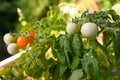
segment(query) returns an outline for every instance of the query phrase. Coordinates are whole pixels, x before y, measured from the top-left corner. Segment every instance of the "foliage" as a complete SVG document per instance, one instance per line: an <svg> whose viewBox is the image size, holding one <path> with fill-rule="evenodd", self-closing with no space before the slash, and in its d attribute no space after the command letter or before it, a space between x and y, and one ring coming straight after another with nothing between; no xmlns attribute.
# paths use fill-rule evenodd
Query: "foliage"
<svg viewBox="0 0 120 80"><path fill-rule="evenodd" d="M118 80L120 79L119 74L120 76L120 64L119 66L120 58L120 54L119 56L120 50L119 42L120 36L120 20L119 22L120 16L118 15L117 15L115 11L111 10L98 11L90 12L87 10L82 13L81 16L73 18L71 22L83 24L87 22L92 22L96 23L99 29L98 36L98 38L101 33L103 36L102 40L103 44L100 44L97 39L97 38L91 39L87 38L83 38L80 31L79 32L72 35L66 33L66 24L65 19L60 17L55 13L49 12L47 17L46 18L42 18L41 20L36 22L32 27L35 31L37 35L36 36L35 41L32 45L28 45L25 49L26 52L19 58L17 59L15 63L4 69L0 72L0 75L5 77L8 80L13 80L11 79L18 80L23 80L25 79L25 75L30 76L37 80L41 80L41 77L43 77L47 80L74 80L72 79L81 80Z"/></svg>

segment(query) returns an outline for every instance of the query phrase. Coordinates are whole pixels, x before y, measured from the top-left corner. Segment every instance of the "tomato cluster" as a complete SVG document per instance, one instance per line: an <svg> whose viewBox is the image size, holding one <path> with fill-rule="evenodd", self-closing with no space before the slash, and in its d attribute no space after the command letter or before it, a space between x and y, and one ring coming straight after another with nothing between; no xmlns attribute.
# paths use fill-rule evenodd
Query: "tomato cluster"
<svg viewBox="0 0 120 80"><path fill-rule="evenodd" d="M27 45L33 43L34 41L35 36L35 32L32 30L27 30L25 33L25 35L15 35L12 33L6 33L3 38L4 41L7 46L7 50L9 54L10 53L12 55L16 54L17 53L18 53L20 48L26 48Z"/></svg>
<svg viewBox="0 0 120 80"><path fill-rule="evenodd" d="M97 36L98 31L98 27L95 23L91 22L83 23L85 24L81 25L78 23L77 24L72 22L68 24L67 24L66 28L66 32L69 34L74 34L80 31L83 37L89 38L93 38Z"/></svg>
<svg viewBox="0 0 120 80"><path fill-rule="evenodd" d="M16 41L18 47L20 48L24 48L29 44L33 43L35 35L35 34L33 30L28 30L27 33L28 36L19 36Z"/></svg>

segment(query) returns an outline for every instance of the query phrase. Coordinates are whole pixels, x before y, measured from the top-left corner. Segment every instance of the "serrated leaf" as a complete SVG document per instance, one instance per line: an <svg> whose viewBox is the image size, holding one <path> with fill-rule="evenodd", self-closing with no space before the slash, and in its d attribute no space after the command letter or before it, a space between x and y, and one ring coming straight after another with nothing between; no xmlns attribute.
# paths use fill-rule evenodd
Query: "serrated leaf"
<svg viewBox="0 0 120 80"><path fill-rule="evenodd" d="M71 67L70 67L72 71L76 70L77 69L80 62L80 58L78 56L74 56L73 59L72 64L71 62Z"/></svg>
<svg viewBox="0 0 120 80"><path fill-rule="evenodd" d="M99 68L98 63L96 59L97 58L94 58L93 54L92 56L93 50L92 49L89 51L90 52L85 55L84 56L81 62L82 62L82 67L85 72L88 76L89 73L92 77L92 78L96 80L98 76L98 72Z"/></svg>
<svg viewBox="0 0 120 80"><path fill-rule="evenodd" d="M69 67L64 65L59 64L55 64L57 65L51 66L50 71L50 72L53 78L51 79L54 80L61 80L63 78L64 74L65 73L67 68Z"/></svg>
<svg viewBox="0 0 120 80"><path fill-rule="evenodd" d="M97 60L94 58L92 58L90 62L91 62L89 69L90 72L88 73L92 73L90 74L94 77L92 78L96 80L98 76L99 67L98 64Z"/></svg>
<svg viewBox="0 0 120 80"><path fill-rule="evenodd" d="M45 68L43 63L40 61L39 62L39 64L37 63L36 62L34 59L29 65L25 67L25 73L30 76L34 78L39 78L42 74ZM38 61L37 61L37 62L38 62Z"/></svg>
<svg viewBox="0 0 120 80"><path fill-rule="evenodd" d="M16 78L16 79L20 80L24 78L23 72L22 72L21 68L17 67L13 67L11 71L12 73Z"/></svg>
<svg viewBox="0 0 120 80"><path fill-rule="evenodd" d="M86 74L88 74L89 66L88 68L89 62L89 58L86 58L84 57L81 62L82 62L82 67Z"/></svg>
<svg viewBox="0 0 120 80"><path fill-rule="evenodd" d="M60 77L62 77L64 73L68 67L69 66L60 65L59 68L59 73Z"/></svg>
<svg viewBox="0 0 120 80"><path fill-rule="evenodd" d="M64 45L64 44L60 44L61 43L61 39L63 41L63 39L61 38L62 36L60 36L58 39L53 42L52 52L53 51L53 55L54 55L54 57L56 57L58 59L58 62L60 62L61 64L64 64L65 66L66 60L65 60L64 51L61 49L63 46L62 45ZM62 43L63 43L63 42Z"/></svg>
<svg viewBox="0 0 120 80"><path fill-rule="evenodd" d="M70 57L72 54L70 53L72 53L70 45L70 43L67 37L65 35L64 46L64 52L66 59L67 62L70 68Z"/></svg>
<svg viewBox="0 0 120 80"><path fill-rule="evenodd" d="M84 55L82 61L81 59L82 64L82 67L86 74L88 74L89 67L88 67L90 63L91 56L92 52L92 48L90 51L89 49L89 52L85 54Z"/></svg>
<svg viewBox="0 0 120 80"><path fill-rule="evenodd" d="M56 79L60 80L59 71L57 63L56 65L52 65L49 69L50 75L51 73L52 80L58 80Z"/></svg>
<svg viewBox="0 0 120 80"><path fill-rule="evenodd" d="M81 53L83 49L81 48L83 47L82 40L79 35L80 34L74 34L71 46L72 46L72 50L74 53L76 55L81 57Z"/></svg>

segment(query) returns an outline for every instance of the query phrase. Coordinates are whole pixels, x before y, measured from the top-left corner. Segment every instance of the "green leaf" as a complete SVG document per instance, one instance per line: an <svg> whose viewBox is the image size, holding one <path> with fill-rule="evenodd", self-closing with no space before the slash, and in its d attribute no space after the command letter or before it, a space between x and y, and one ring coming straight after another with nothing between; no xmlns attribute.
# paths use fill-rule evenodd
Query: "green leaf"
<svg viewBox="0 0 120 80"><path fill-rule="evenodd" d="M64 51L62 49L64 48L62 46L64 45L63 42L60 42L64 40L64 38L61 38L64 36L61 36L53 42L52 50L54 57L55 57L59 60L57 61L60 62L60 63L65 65L66 63L65 54L64 56Z"/></svg>
<svg viewBox="0 0 120 80"><path fill-rule="evenodd" d="M25 63L21 66L23 66L23 69L27 75L32 77L35 78L40 78L43 73L45 70L46 68L47 70L48 64L45 58L45 52L47 51L43 51L39 52L40 48L39 50L37 48L34 52L34 48L33 47L31 51L27 51L29 52L28 58L25 59ZM38 51L36 51L37 49Z"/></svg>
<svg viewBox="0 0 120 80"><path fill-rule="evenodd" d="M89 66L92 53L93 50L91 50L93 49L89 50L89 52L85 54L84 55L82 61L81 59L82 65L82 67L86 74L88 74L89 67L87 66Z"/></svg>
<svg viewBox="0 0 120 80"><path fill-rule="evenodd" d="M83 50L83 45L82 41L81 36L78 35L80 34L74 34L73 39L71 44L72 48L72 50L74 53L76 55L80 57L81 57L81 54Z"/></svg>
<svg viewBox="0 0 120 80"><path fill-rule="evenodd" d="M19 80L24 79L24 76L21 68L17 67L13 67L11 71L14 76Z"/></svg>
<svg viewBox="0 0 120 80"><path fill-rule="evenodd" d="M70 59L72 55L72 53L70 45L70 41L68 37L68 35L66 35L64 39L64 52L66 59L67 62L70 68Z"/></svg>
<svg viewBox="0 0 120 80"><path fill-rule="evenodd" d="M0 72L0 76L4 76L6 80L13 80L11 79L18 80L23 80L24 79L23 70L19 67L21 66L15 65L15 67L13 63L11 66L7 67L1 71Z"/></svg>
<svg viewBox="0 0 120 80"><path fill-rule="evenodd" d="M84 74L82 69L77 69L76 71L75 69L70 77L70 80L80 80Z"/></svg>
<svg viewBox="0 0 120 80"><path fill-rule="evenodd" d="M32 60L32 62L26 66L24 70L25 70L26 74L34 78L39 78L42 74L45 68L43 63L41 62L43 61L39 61L37 62L34 60ZM39 66L38 63L39 62Z"/></svg>
<svg viewBox="0 0 120 80"><path fill-rule="evenodd" d="M119 46L120 42L120 32L118 32L115 34L114 41L114 45L113 45L115 53L116 59L117 61L120 57L120 44Z"/></svg>
<svg viewBox="0 0 120 80"><path fill-rule="evenodd" d="M54 55L58 60L59 63L65 65L66 65L65 62L66 64L66 60L64 55L58 52L55 52Z"/></svg>
<svg viewBox="0 0 120 80"><path fill-rule="evenodd" d="M98 69L99 71L98 61L94 58L92 58L90 62L91 63L89 67L89 73L91 73L91 75L92 75L94 80L96 80L98 77Z"/></svg>
<svg viewBox="0 0 120 80"><path fill-rule="evenodd" d="M59 64L57 64L50 67L50 72L53 78L51 79L54 80L61 80L63 77L68 67L68 66L63 65Z"/></svg>
<svg viewBox="0 0 120 80"><path fill-rule="evenodd" d="M64 36L62 35L60 35L59 42L59 43L61 50L64 46Z"/></svg>
<svg viewBox="0 0 120 80"><path fill-rule="evenodd" d="M6 68L0 71L0 75L4 75L8 73L9 73L9 72L11 69L11 67L7 67L9 68Z"/></svg>
<svg viewBox="0 0 120 80"><path fill-rule="evenodd" d="M82 61L82 67L85 72L88 76L91 75L92 79L96 80L98 77L98 72L99 68L98 63L96 59L92 54L93 53L93 49L92 49L88 52L90 53L86 53L83 58Z"/></svg>
<svg viewBox="0 0 120 80"><path fill-rule="evenodd" d="M64 74L64 73L68 67L69 66L60 65L59 68L59 74L61 78Z"/></svg>
<svg viewBox="0 0 120 80"><path fill-rule="evenodd" d="M70 66L71 70L72 71L73 71L77 69L80 62L80 58L78 56L74 56L73 59L72 63L71 64L71 68Z"/></svg>
<svg viewBox="0 0 120 80"><path fill-rule="evenodd" d="M49 69L49 71L51 75L50 77L52 77L52 80L58 80L56 79L61 80L60 76L59 75L59 71L58 64L54 65L52 65Z"/></svg>
<svg viewBox="0 0 120 80"><path fill-rule="evenodd" d="M103 31L103 45L104 47L108 47L111 42L111 40L113 35L114 34L109 31L105 31L104 33Z"/></svg>
<svg viewBox="0 0 120 80"><path fill-rule="evenodd" d="M90 61L89 58L86 58L85 55L81 61L82 63L82 67L86 74L88 74L89 67L88 66L90 62L88 61Z"/></svg>

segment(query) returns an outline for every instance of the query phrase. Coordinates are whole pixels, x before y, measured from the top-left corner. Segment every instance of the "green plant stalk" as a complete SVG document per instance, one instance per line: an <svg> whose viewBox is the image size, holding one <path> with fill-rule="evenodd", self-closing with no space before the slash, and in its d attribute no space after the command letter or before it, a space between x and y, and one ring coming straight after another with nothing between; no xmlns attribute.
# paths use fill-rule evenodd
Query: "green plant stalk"
<svg viewBox="0 0 120 80"><path fill-rule="evenodd" d="M110 62L109 57L106 56L109 55L105 53L108 53L107 49L105 48L99 43L98 42L96 39L92 39L92 48L95 49L97 47L101 49L103 53L102 54L104 57L107 63L106 62L107 66L107 67L109 71Z"/></svg>

